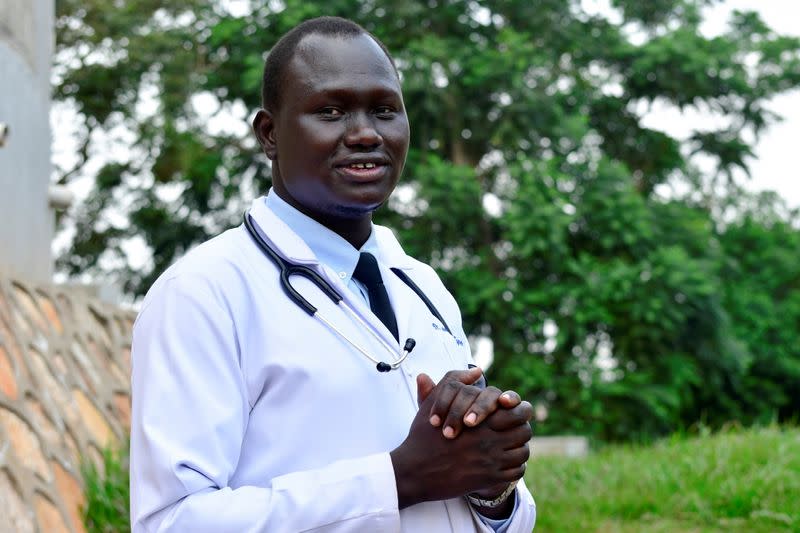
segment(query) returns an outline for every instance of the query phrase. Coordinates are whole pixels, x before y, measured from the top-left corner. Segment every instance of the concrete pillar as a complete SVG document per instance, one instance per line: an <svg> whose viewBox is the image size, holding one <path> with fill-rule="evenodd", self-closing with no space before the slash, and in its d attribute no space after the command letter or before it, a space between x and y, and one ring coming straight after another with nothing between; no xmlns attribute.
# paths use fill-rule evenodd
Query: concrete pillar
<svg viewBox="0 0 800 533"><path fill-rule="evenodd" d="M51 170L51 139L49 123L50 95L50 70L54 46L54 0L0 0L0 271L34 282L51 282L53 263L50 250L54 229L54 213L50 206L49 185Z"/></svg>

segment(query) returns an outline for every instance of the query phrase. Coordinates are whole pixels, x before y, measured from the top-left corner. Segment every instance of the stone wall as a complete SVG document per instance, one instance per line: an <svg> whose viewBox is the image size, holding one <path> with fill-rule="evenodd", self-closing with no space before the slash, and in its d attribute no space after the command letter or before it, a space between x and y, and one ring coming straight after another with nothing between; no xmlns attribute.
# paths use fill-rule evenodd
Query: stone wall
<svg viewBox="0 0 800 533"><path fill-rule="evenodd" d="M101 450L108 445L119 445L125 442L130 418L129 368L130 364L130 333L135 315L94 299L82 291L52 286L38 287L0 277L0 532L41 533L82 532L79 507L84 503L80 467L82 457L102 465Z"/></svg>

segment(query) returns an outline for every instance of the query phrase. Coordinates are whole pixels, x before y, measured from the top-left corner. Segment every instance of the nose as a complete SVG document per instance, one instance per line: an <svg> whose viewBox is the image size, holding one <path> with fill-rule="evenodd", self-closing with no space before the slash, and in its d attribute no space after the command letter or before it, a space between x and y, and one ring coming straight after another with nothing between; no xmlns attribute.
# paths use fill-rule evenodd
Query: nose
<svg viewBox="0 0 800 533"><path fill-rule="evenodd" d="M361 112L357 112L351 114L348 120L344 140L345 145L352 147L366 147L370 148L380 146L383 142L383 138L374 123L375 118L366 113Z"/></svg>

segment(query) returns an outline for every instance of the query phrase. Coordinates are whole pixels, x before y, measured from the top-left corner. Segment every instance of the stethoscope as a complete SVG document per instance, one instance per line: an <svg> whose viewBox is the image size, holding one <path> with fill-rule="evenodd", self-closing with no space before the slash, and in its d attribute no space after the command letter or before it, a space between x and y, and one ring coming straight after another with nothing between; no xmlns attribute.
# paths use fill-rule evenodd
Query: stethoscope
<svg viewBox="0 0 800 533"><path fill-rule="evenodd" d="M387 372L398 369L414 348L417 342L412 338L406 339L400 358L391 363L384 362L374 358L367 350L351 339L323 316L318 313L318 309L300 294L291 284L290 276L298 275L307 279L315 285L332 301L372 334L394 358L397 349L391 345L363 320L332 285L309 267L291 263L279 255L262 237L255 227L251 216L248 211L244 216L244 225L250 235L266 256L270 258L280 271L280 282L283 290L290 299L310 316L318 319L345 341L374 363L378 372ZM392 272L400 278L426 305L435 318L439 320L448 334L452 334L444 319L433 304L416 284L401 269L391 268Z"/></svg>

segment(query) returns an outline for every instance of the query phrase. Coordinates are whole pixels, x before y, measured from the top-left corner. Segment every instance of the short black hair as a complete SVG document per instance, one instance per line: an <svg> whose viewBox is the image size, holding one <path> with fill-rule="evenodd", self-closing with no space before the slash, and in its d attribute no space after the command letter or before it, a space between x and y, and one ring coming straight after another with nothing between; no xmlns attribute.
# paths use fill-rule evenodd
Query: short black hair
<svg viewBox="0 0 800 533"><path fill-rule="evenodd" d="M265 63L262 80L262 108L275 112L280 105L280 88L285 67L293 57L298 45L305 37L313 34L343 38L354 38L364 34L371 37L385 53L397 74L397 69L393 58L386 47L378 38L358 24L350 20L339 17L324 16L307 20L296 26L281 37L269 53Z"/></svg>

